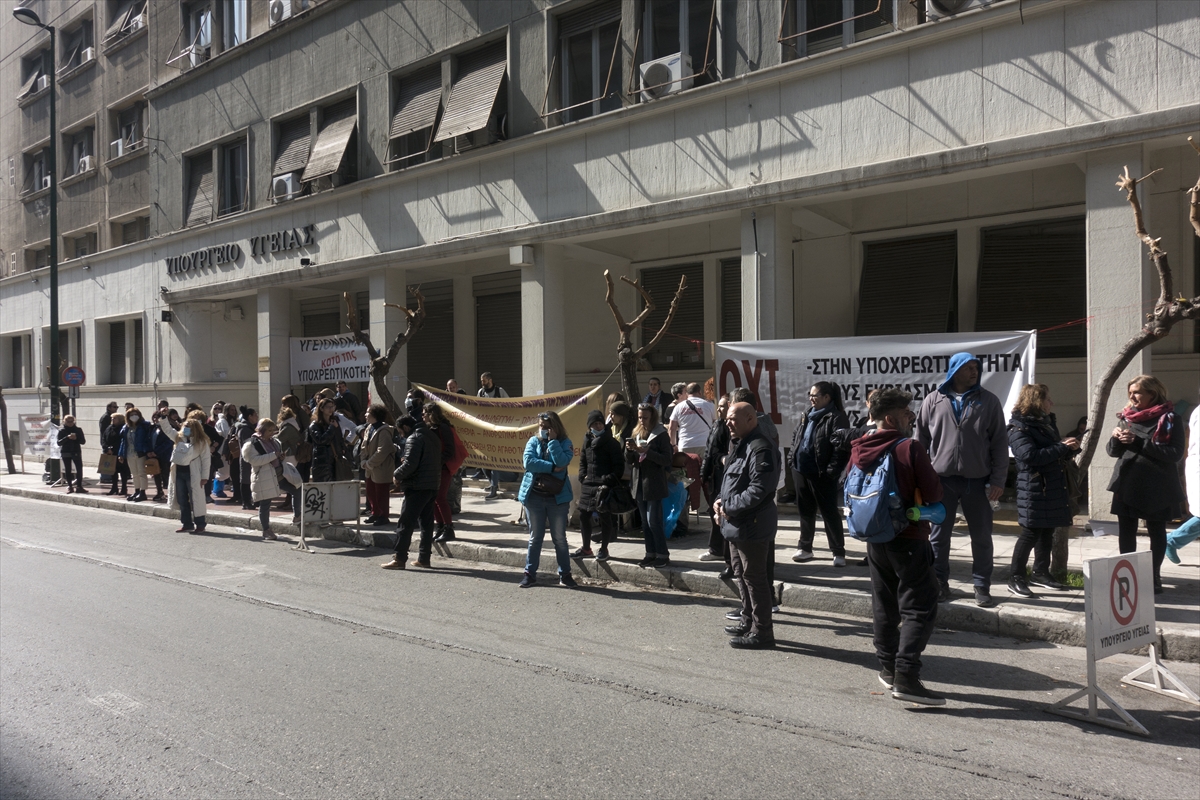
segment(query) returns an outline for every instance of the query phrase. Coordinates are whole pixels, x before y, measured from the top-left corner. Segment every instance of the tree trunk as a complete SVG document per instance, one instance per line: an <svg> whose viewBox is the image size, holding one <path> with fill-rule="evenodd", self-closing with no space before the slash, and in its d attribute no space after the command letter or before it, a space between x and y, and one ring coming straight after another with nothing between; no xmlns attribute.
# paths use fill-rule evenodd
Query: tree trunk
<svg viewBox="0 0 1200 800"><path fill-rule="evenodd" d="M8 429L7 406L2 394L2 388L0 388L0 433L3 437L3 446L9 474L16 474L16 469L13 454L11 450Z"/></svg>
<svg viewBox="0 0 1200 800"><path fill-rule="evenodd" d="M632 350L622 349L618 353L622 386L622 390L631 406L635 411L641 397L637 373L637 360Z"/></svg>

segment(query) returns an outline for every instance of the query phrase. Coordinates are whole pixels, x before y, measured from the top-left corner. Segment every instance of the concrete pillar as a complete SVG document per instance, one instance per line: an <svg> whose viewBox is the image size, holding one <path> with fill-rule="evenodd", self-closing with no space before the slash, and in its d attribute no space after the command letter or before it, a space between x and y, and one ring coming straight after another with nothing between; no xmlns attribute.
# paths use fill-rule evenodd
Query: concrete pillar
<svg viewBox="0 0 1200 800"><path fill-rule="evenodd" d="M281 398L291 392L290 331L291 292L287 289L270 288L257 290L257 354L258 394L256 407L261 417L275 416Z"/></svg>
<svg viewBox="0 0 1200 800"><path fill-rule="evenodd" d="M741 220L742 282L742 340L747 341L794 338L792 241L793 235L791 212L783 206L767 206L743 211Z"/></svg>
<svg viewBox="0 0 1200 800"><path fill-rule="evenodd" d="M1087 314L1091 318L1087 328L1088 354L1087 361L1088 387L1094 387L1121 346L1138 331L1143 321L1142 302L1147 293L1145 257L1141 243L1134 237L1132 214L1124 194L1114 184L1126 165L1134 176L1142 175L1142 147L1128 147L1089 154L1086 166ZM1088 422L1097 427L1101 440L1089 470L1089 501L1091 518L1109 518L1110 494L1104 490L1111 475L1113 462L1103 451L1107 433L1115 424L1115 414L1128 402L1124 384L1134 375L1151 373L1151 350L1147 347L1137 355L1117 380L1102 418ZM1089 392L1088 408L1093 398Z"/></svg>
<svg viewBox="0 0 1200 800"><path fill-rule="evenodd" d="M388 267L372 273L369 278L370 330L371 341L381 354L385 354L393 341L406 329L407 317L401 309L388 307L384 303L406 306L408 298L405 269ZM407 367L407 346L401 349L388 375L388 389L402 406L405 393L409 390ZM373 399L374 389L370 387Z"/></svg>
<svg viewBox="0 0 1200 800"><path fill-rule="evenodd" d="M106 382L107 363L101 363L101 356L107 361L108 351L107 326L102 323L98 324L94 319L85 319L82 324L83 328L82 338L83 342L83 360L81 365L85 371L88 385L95 386ZM99 342L98 332L106 337L103 343ZM5 375L11 374L5 371Z"/></svg>
<svg viewBox="0 0 1200 800"><path fill-rule="evenodd" d="M976 330L975 324L978 295L980 244L980 227L973 225L964 225L959 227L957 237L958 322L957 330L961 332L971 332Z"/></svg>
<svg viewBox="0 0 1200 800"><path fill-rule="evenodd" d="M473 277L469 275L455 275L453 279L454 349L455 378L463 390L473 394L478 381L476 346L476 313L473 286Z"/></svg>
<svg viewBox="0 0 1200 800"><path fill-rule="evenodd" d="M552 245L534 245L532 265L522 267L522 345L523 395L547 394L565 390L565 341L564 330L563 257L560 249Z"/></svg>

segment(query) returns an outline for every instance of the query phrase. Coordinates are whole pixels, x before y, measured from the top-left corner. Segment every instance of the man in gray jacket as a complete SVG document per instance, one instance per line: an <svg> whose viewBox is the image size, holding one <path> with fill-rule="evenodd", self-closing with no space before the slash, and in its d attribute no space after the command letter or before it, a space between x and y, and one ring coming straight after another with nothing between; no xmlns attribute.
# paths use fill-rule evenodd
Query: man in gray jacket
<svg viewBox="0 0 1200 800"><path fill-rule="evenodd" d="M951 357L946 379L937 392L925 396L916 420L917 438L928 451L934 467L941 479L946 517L941 525L933 525L930 538L935 560L935 570L939 583L939 601L949 601L949 553L955 517L960 503L967 521L972 547L972 572L976 604L983 608L993 606L990 590L993 569L992 502L999 499L1006 482L1008 465L1008 439L1004 413L1000 400L979 385L980 363L972 353L960 352Z"/></svg>

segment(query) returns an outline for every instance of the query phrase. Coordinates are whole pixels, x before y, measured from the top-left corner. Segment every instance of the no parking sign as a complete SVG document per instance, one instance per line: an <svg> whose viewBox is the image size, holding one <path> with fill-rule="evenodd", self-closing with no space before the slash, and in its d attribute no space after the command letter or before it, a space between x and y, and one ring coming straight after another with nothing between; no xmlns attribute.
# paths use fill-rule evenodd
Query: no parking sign
<svg viewBox="0 0 1200 800"><path fill-rule="evenodd" d="M1086 603L1089 610L1094 657L1099 659L1157 642L1153 593L1152 555L1148 550L1111 557L1090 560L1084 563Z"/></svg>

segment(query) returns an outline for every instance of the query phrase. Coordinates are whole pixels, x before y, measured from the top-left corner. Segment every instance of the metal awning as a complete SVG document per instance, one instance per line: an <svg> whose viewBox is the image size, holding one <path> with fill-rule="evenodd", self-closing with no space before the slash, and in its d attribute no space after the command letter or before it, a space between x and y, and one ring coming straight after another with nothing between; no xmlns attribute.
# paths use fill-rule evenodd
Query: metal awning
<svg viewBox="0 0 1200 800"><path fill-rule="evenodd" d="M141 12L144 5L144 0L121 0L104 36L104 40L111 39L123 32L129 22L130 18L138 16Z"/></svg>
<svg viewBox="0 0 1200 800"><path fill-rule="evenodd" d="M214 173L211 153L202 153L190 158L190 173L188 189L188 203L185 216L185 226L211 221L214 202Z"/></svg>
<svg viewBox="0 0 1200 800"><path fill-rule="evenodd" d="M440 62L401 79L394 115L391 122L389 138L394 138L431 127L435 124L441 99L441 67Z"/></svg>
<svg viewBox="0 0 1200 800"><path fill-rule="evenodd" d="M507 65L506 42L500 41L477 52L464 55L460 62L460 76L453 86L434 141L441 141L487 128Z"/></svg>
<svg viewBox="0 0 1200 800"><path fill-rule="evenodd" d="M349 116L327 124L318 135L302 177L303 182L335 174L339 170L351 137L356 129L357 116Z"/></svg>

